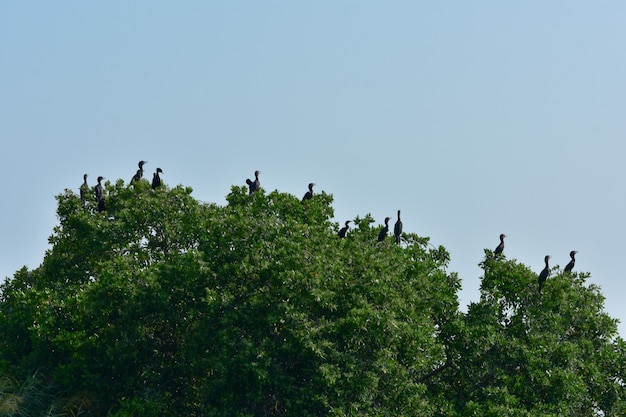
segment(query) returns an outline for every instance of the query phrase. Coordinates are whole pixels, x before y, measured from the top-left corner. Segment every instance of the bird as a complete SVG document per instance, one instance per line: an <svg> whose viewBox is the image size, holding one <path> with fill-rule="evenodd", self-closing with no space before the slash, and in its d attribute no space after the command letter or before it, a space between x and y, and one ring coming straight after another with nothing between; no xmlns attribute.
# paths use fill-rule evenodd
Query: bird
<svg viewBox="0 0 626 417"><path fill-rule="evenodd" d="M563 272L566 273L567 273L571 272L575 264L575 256L577 252L576 250L570 252L570 256L571 260L565 267Z"/></svg>
<svg viewBox="0 0 626 417"><path fill-rule="evenodd" d="M345 226L340 229L338 233L338 236L341 238L345 238L346 236L346 234L349 229L349 224L351 221L349 220L345 222Z"/></svg>
<svg viewBox="0 0 626 417"><path fill-rule="evenodd" d="M379 233L378 238L378 242L382 242L386 237L389 229L389 227L388 223L391 218L390 217L386 217L385 220L385 226L383 227Z"/></svg>
<svg viewBox="0 0 626 417"><path fill-rule="evenodd" d="M97 205L99 214L100 213L106 211L106 207L104 198L100 198L102 199L98 200L98 205Z"/></svg>
<svg viewBox="0 0 626 417"><path fill-rule="evenodd" d="M153 174L152 185L151 183L151 188L154 189L160 186L161 184L161 180L159 174L159 173L163 173L162 169L161 168L157 168L156 172Z"/></svg>
<svg viewBox="0 0 626 417"><path fill-rule="evenodd" d="M545 267L540 273L538 277L538 292L541 292L542 287L544 282L545 282L549 275L550 274L549 263L550 256L548 254L544 259L545 263Z"/></svg>
<svg viewBox="0 0 626 417"><path fill-rule="evenodd" d="M305 194L302 199L302 203L303 202L306 200L308 200L312 199L314 194L313 189L314 183L309 183L308 186L308 190Z"/></svg>
<svg viewBox="0 0 626 417"><path fill-rule="evenodd" d="M89 187L88 188L87 180L88 174L84 174L83 179L84 177L84 181L79 190L80 196L81 199L84 200L86 196L86 192L88 191Z"/></svg>
<svg viewBox="0 0 626 417"><path fill-rule="evenodd" d="M103 188L101 184L101 181L105 178L101 176L100 175L97 179L98 184L94 187L96 200L98 201L103 198Z"/></svg>
<svg viewBox="0 0 626 417"><path fill-rule="evenodd" d="M143 177L143 165L147 163L147 161L142 160L138 162L138 166L139 168L134 176L133 177L132 176L131 183L135 181L140 181Z"/></svg>
<svg viewBox="0 0 626 417"><path fill-rule="evenodd" d="M104 178L105 177L99 176L97 179L98 184L94 187L95 189L95 194L98 206L98 212L101 212L106 210L106 208L104 200L104 191L101 182Z"/></svg>
<svg viewBox="0 0 626 417"><path fill-rule="evenodd" d="M504 234L500 234L500 243L496 248L495 247L494 254L500 254L503 252L504 248L504 238L507 236Z"/></svg>
<svg viewBox="0 0 626 417"><path fill-rule="evenodd" d="M255 180L253 181L249 179L246 179L246 183L248 184L249 190L249 196L260 188L260 182L259 177L260 171L256 170L254 174L255 174Z"/></svg>
<svg viewBox="0 0 626 417"><path fill-rule="evenodd" d="M401 237L403 225L401 220L400 217L400 210L398 210L397 213L397 220L395 223L394 228L394 232L395 240L397 244L400 244Z"/></svg>

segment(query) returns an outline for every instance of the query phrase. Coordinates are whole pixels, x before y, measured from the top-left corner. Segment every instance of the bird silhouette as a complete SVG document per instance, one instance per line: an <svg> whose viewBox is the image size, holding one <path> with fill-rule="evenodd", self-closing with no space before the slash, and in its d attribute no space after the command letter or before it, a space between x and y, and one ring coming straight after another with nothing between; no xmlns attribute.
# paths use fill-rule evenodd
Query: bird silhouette
<svg viewBox="0 0 626 417"><path fill-rule="evenodd" d="M570 258L571 258L570 262L566 265L563 272L566 273L570 273L575 265L575 256L577 252L578 251L571 251L570 254Z"/></svg>
<svg viewBox="0 0 626 417"><path fill-rule="evenodd" d="M394 232L395 240L397 244L400 244L403 226L403 224L400 218L400 210L398 210L397 213L397 220L395 223L394 228Z"/></svg>
<svg viewBox="0 0 626 417"><path fill-rule="evenodd" d="M84 174L83 178L84 178L83 184L81 185L79 189L80 197L83 201L84 200L89 189L87 182L87 180L88 174Z"/></svg>
<svg viewBox="0 0 626 417"><path fill-rule="evenodd" d="M343 227L339 230L338 235L341 238L345 238L348 230L349 230L349 223L351 222L349 219L347 222L346 220L344 227Z"/></svg>
<svg viewBox="0 0 626 417"><path fill-rule="evenodd" d="M246 182L249 188L249 193L250 195L256 191L260 188L260 182L259 177L260 171L256 170L254 174L255 174L255 180L253 181L249 179L246 179Z"/></svg>
<svg viewBox="0 0 626 417"><path fill-rule="evenodd" d="M95 191L95 196L96 196L98 212L102 212L106 210L106 207L104 197L104 191L101 182L104 178L105 177L99 176L97 179L97 185L94 187Z"/></svg>
<svg viewBox="0 0 626 417"><path fill-rule="evenodd" d="M147 161L142 160L138 162L138 168L139 168L136 173L132 178L130 182L139 181L143 178L143 165L147 163Z"/></svg>
<svg viewBox="0 0 626 417"><path fill-rule="evenodd" d="M306 200L308 200L312 199L314 194L313 189L314 183L309 183L308 186L308 190L305 194L302 199L302 203L303 202Z"/></svg>
<svg viewBox="0 0 626 417"><path fill-rule="evenodd" d="M161 186L161 180L159 174L159 173L163 173L162 169L161 168L157 168L156 172L153 175L153 177L151 187L152 189L156 189L157 187Z"/></svg>
<svg viewBox="0 0 626 417"><path fill-rule="evenodd" d="M504 248L504 238L507 236L504 234L500 234L500 243L496 248L495 247L494 254L500 254L503 252Z"/></svg>
<svg viewBox="0 0 626 417"><path fill-rule="evenodd" d="M391 218L390 217L386 217L384 223L386 224L385 225L380 231L378 237L378 242L382 242L387 236L387 234L389 230L389 224L388 226L389 221Z"/></svg>
<svg viewBox="0 0 626 417"><path fill-rule="evenodd" d="M550 274L549 263L550 256L548 254L544 259L545 263L545 267L540 273L538 277L538 293L539 291L540 293L544 283Z"/></svg>

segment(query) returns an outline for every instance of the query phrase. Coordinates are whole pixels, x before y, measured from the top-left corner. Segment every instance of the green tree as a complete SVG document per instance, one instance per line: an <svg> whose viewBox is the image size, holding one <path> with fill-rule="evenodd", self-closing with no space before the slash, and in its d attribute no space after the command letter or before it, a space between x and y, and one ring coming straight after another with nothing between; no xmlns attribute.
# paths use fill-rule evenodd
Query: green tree
<svg viewBox="0 0 626 417"><path fill-rule="evenodd" d="M460 286L456 275L445 272L450 257L443 247L429 248L428 239L409 234L401 247L390 240L377 245L372 217L357 218L348 239L337 238L337 224L332 222L332 196L322 193L306 203L287 193L258 191L250 196L244 187L233 187L226 206L200 203L191 196L191 189L182 187L151 189L144 181L130 185L106 183L107 212L97 213L94 201L83 201L70 190L58 196L59 223L50 240L52 246L40 268L20 271L3 286L0 312L2 372L24 378L42 368L60 392L82 395L92 415L295 415L433 415L437 411L432 407L423 378L446 362L446 333L459 316L456 292Z"/></svg>
<svg viewBox="0 0 626 417"><path fill-rule="evenodd" d="M464 318L456 349L459 359L452 371L433 383L432 387L444 397L444 405L455 404L448 415L471 416L616 416L626 414L624 380L625 344L617 335L617 322L603 312L603 297L596 285L586 285L589 274L581 273L562 274L556 266L542 291L538 292L537 275L522 264L496 256L487 250L485 260L481 263L484 273L482 280L480 301L471 304Z"/></svg>
<svg viewBox="0 0 626 417"><path fill-rule="evenodd" d="M195 415L200 416L509 416L594 416L625 415L624 368L626 349L613 320L603 312L603 298L596 286L587 284L588 274L559 274L556 268L541 293L537 293L536 275L521 263L485 252L480 301L470 305L467 314L460 314L457 297L461 281L448 270L449 255L443 247L433 247L425 237L405 233L401 246L389 239L377 244L378 229L370 215L356 218L346 239L337 237L338 225L333 221L332 196L321 192L305 202L287 193L258 191L249 196L246 187L232 187L225 206L196 201L190 188L162 186L153 191L145 180L126 185L120 181L106 184L106 212L98 213L95 200L83 200L69 190L58 196L58 224L50 239L51 247L39 268L19 271L1 286L0 306L0 381L12 381L0 387L0 408L7 415L39 415L42 406L58 415L131 416ZM27 398L38 399L41 407L26 408Z"/></svg>

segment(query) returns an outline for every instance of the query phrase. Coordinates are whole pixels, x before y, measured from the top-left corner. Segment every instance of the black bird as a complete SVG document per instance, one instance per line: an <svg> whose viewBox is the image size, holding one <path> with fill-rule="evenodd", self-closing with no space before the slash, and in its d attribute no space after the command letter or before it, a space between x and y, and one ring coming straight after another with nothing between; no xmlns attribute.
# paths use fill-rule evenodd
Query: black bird
<svg viewBox="0 0 626 417"><path fill-rule="evenodd" d="M304 196L303 195L302 201L308 200L312 199L314 194L313 189L314 183L309 183L308 188L308 190Z"/></svg>
<svg viewBox="0 0 626 417"><path fill-rule="evenodd" d="M103 198L101 198L98 202L98 212L100 213L106 211L105 199Z"/></svg>
<svg viewBox="0 0 626 417"><path fill-rule="evenodd" d="M246 179L246 183L248 184L249 189L249 193L250 195L254 192L258 190L260 187L260 182L259 177L260 171L256 170L254 174L255 174L255 180L253 181L249 179Z"/></svg>
<svg viewBox="0 0 626 417"><path fill-rule="evenodd" d="M159 173L163 173L162 169L161 168L157 168L156 172L153 174L152 185L151 183L151 188L154 189L160 186L161 184L161 180L159 174Z"/></svg>
<svg viewBox="0 0 626 417"><path fill-rule="evenodd" d="M507 236L504 234L500 234L500 243L496 248L494 251L494 254L500 254L503 252L504 248L504 238Z"/></svg>
<svg viewBox="0 0 626 417"><path fill-rule="evenodd" d="M379 233L378 238L378 242L382 242L386 237L389 230L389 224L388 226L389 221L391 218L390 217L386 217L385 220L385 225L381 230Z"/></svg>
<svg viewBox="0 0 626 417"><path fill-rule="evenodd" d="M139 168L134 176L132 177L131 182L131 183L135 181L140 181L143 177L143 165L148 162L142 160L138 162L138 166Z"/></svg>
<svg viewBox="0 0 626 417"><path fill-rule="evenodd" d="M84 174L84 181L79 190L81 199L84 200L87 192L89 188L87 182L87 180L88 174Z"/></svg>
<svg viewBox="0 0 626 417"><path fill-rule="evenodd" d="M338 236L341 238L345 238L346 236L346 234L349 229L349 224L351 221L349 220L345 222L345 226L340 229L338 233Z"/></svg>
<svg viewBox="0 0 626 417"><path fill-rule="evenodd" d="M104 178L105 177L99 176L97 179L98 183L95 187L95 194L98 206L98 212L101 212L106 210L106 208L104 198L104 191L101 182Z"/></svg>
<svg viewBox="0 0 626 417"><path fill-rule="evenodd" d="M544 257L545 263L545 267L540 273L538 277L538 292L541 292L542 287L544 282L545 282L549 275L550 274L549 263L550 256L548 255Z"/></svg>
<svg viewBox="0 0 626 417"><path fill-rule="evenodd" d="M398 210L397 213L397 221L395 222L394 229L394 234L396 243L399 244L401 239L403 225L401 220L400 217L400 210Z"/></svg>
<svg viewBox="0 0 626 417"><path fill-rule="evenodd" d="M570 254L571 260L565 267L563 272L566 273L571 272L575 264L575 256L577 252L578 251L571 251Z"/></svg>
<svg viewBox="0 0 626 417"><path fill-rule="evenodd" d="M101 176L100 175L97 179L98 184L94 187L96 200L98 201L103 198L103 188L101 184L101 181L105 178Z"/></svg>

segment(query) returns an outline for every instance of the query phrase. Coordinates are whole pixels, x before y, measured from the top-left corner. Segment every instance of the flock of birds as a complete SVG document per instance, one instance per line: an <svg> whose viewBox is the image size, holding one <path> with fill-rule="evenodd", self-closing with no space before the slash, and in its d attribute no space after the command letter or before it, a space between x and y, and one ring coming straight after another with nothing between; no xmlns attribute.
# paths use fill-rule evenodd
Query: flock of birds
<svg viewBox="0 0 626 417"><path fill-rule="evenodd" d="M551 258L550 255L546 255L544 259L545 265L544 269L539 273L538 278L538 292L541 292L542 288L550 273L549 260ZM571 259L569 263L564 267L563 273L570 273L573 269L575 265L575 256L578 252L574 250L569 253ZM504 249L504 238L507 236L504 234L500 234L500 241L499 245L495 248L494 253L496 255L502 254Z"/></svg>
<svg viewBox="0 0 626 417"><path fill-rule="evenodd" d="M106 206L105 201L104 190L101 183L104 178L102 175L97 178L97 184L94 188L95 200L96 198L98 212L106 211ZM138 164L138 169L131 179L130 184L143 180L143 174L144 172L143 167L148 161L141 160ZM152 189L157 189L161 184L161 179L159 174L163 173L162 168L157 168L155 173L153 175L151 186ZM87 182L88 174L84 174L83 179L84 177L83 183L80 187L80 198L84 200L89 192L89 186Z"/></svg>
<svg viewBox="0 0 626 417"><path fill-rule="evenodd" d="M106 210L104 191L101 182L105 177L99 176L97 179L97 184L94 188L94 192L97 203L98 212L102 212ZM550 273L549 263L550 255L544 257L545 267L538 275L538 292L541 292L542 288ZM396 220L393 231L396 244L400 244L402 235L403 225L400 215L402 211L398 210ZM259 178L260 171L254 171L255 180L246 179L250 195L259 190L261 186ZM130 184L143 180L143 167L148 161L141 160L138 164L138 169L135 174L130 180ZM383 242L388 235L390 217L384 218L384 226L379 232L377 242ZM162 168L157 168L152 178L151 188L155 189L161 186L161 179L159 174L163 173ZM89 191L89 187L87 181L88 174L84 174L84 179L83 183L80 187L80 196L83 201ZM575 256L577 251L570 251L570 261L565 267L563 271L565 274L571 272L575 264ZM308 183L308 190L302 198L302 202L313 199L314 195L313 187L316 183ZM501 255L504 250L504 244L505 234L500 234L500 242L494 251L494 255ZM351 220L347 220L344 225L338 232L339 238L345 238L348 232L350 226Z"/></svg>

